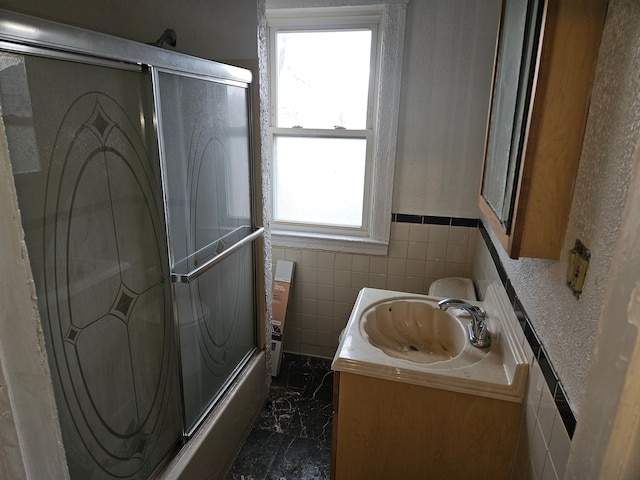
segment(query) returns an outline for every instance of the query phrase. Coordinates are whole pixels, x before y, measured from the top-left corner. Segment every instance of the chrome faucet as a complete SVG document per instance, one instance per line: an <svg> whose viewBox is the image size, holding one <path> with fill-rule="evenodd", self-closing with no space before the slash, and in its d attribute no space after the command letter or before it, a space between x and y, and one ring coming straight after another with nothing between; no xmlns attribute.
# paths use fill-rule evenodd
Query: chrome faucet
<svg viewBox="0 0 640 480"><path fill-rule="evenodd" d="M471 316L472 320L467 326L470 343L474 346L480 348L486 348L490 346L491 341L485 320L486 314L484 310L463 300L452 298L448 298L438 302L438 306L444 311L451 307L462 309L468 312Z"/></svg>

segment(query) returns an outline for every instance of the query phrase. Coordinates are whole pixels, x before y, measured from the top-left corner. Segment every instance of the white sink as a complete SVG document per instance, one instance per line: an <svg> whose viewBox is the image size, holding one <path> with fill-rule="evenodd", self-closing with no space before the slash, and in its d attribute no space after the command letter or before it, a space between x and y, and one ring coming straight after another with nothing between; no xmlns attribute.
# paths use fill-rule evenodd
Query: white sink
<svg viewBox="0 0 640 480"><path fill-rule="evenodd" d="M368 337L370 343L392 357L418 363L427 364L450 360L458 356L464 349L468 341L465 329L460 321L455 317L443 311L432 304L419 299L396 299L373 305L362 313L360 327Z"/></svg>
<svg viewBox="0 0 640 480"><path fill-rule="evenodd" d="M470 301L486 311L486 320L492 340L490 348L477 348L470 344L465 330L470 317L453 315L450 310L446 312L439 309L436 303L443 299L438 297L367 288L360 291L332 364L332 370L358 374L384 379L511 401L521 402L524 394L528 369L528 364L514 328L516 320L503 288L497 285L489 285L485 302Z"/></svg>

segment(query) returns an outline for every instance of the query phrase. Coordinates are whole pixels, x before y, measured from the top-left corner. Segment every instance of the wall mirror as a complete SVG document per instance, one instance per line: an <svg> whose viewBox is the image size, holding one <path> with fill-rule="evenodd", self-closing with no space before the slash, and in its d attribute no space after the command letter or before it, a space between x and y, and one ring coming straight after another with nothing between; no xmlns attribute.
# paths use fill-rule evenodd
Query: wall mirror
<svg viewBox="0 0 640 480"><path fill-rule="evenodd" d="M539 31L539 22L543 0L504 0L502 5L501 24L496 56L493 87L481 195L493 212L506 232L510 231L512 215L516 194L521 160L528 119Z"/></svg>

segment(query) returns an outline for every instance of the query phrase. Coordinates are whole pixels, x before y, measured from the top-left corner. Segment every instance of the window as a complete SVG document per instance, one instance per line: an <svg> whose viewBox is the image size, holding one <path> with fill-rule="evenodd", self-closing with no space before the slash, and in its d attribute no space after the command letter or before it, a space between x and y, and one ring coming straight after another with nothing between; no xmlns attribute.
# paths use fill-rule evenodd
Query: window
<svg viewBox="0 0 640 480"><path fill-rule="evenodd" d="M406 3L401 1L391 5L282 9L266 7L269 32L270 132L272 159L273 244L369 253L386 253L389 236L402 49Z"/></svg>

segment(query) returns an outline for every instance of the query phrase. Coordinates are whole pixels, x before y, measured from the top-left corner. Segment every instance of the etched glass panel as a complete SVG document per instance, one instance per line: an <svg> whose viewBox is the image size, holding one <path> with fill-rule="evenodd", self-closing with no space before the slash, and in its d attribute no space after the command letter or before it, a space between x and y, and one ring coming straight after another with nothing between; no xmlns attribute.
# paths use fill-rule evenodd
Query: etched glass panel
<svg viewBox="0 0 640 480"><path fill-rule="evenodd" d="M248 92L246 88L198 78L159 72L159 116L164 145L165 184L169 217L170 246L175 263L200 251L207 257L206 247L216 243L219 252L250 233L251 221L248 106ZM202 257L195 256L192 267L203 261Z"/></svg>
<svg viewBox="0 0 640 480"><path fill-rule="evenodd" d="M152 82L149 74L48 58L0 53L0 101L6 128L24 232L34 278L69 468L73 479L146 479L177 443L182 433L174 337L157 145L153 124Z"/></svg>
<svg viewBox="0 0 640 480"><path fill-rule="evenodd" d="M186 273L204 265L233 246L252 232L251 213L248 107L248 91L245 87L220 82L207 78L182 75L160 71L158 75L158 118L164 145L164 161L165 199L169 222L169 244L173 263L171 267L174 273ZM216 401L234 376L242 362L255 348L255 303L253 265L253 247L249 245L238 250L187 284L174 283L174 293L178 316L182 368L185 432L189 436L201 418Z"/></svg>
<svg viewBox="0 0 640 480"><path fill-rule="evenodd" d="M174 283L179 322L186 432L197 426L199 419L224 391L225 387L234 379L233 373L255 346L255 334L253 248L249 245L244 247L190 283Z"/></svg>

